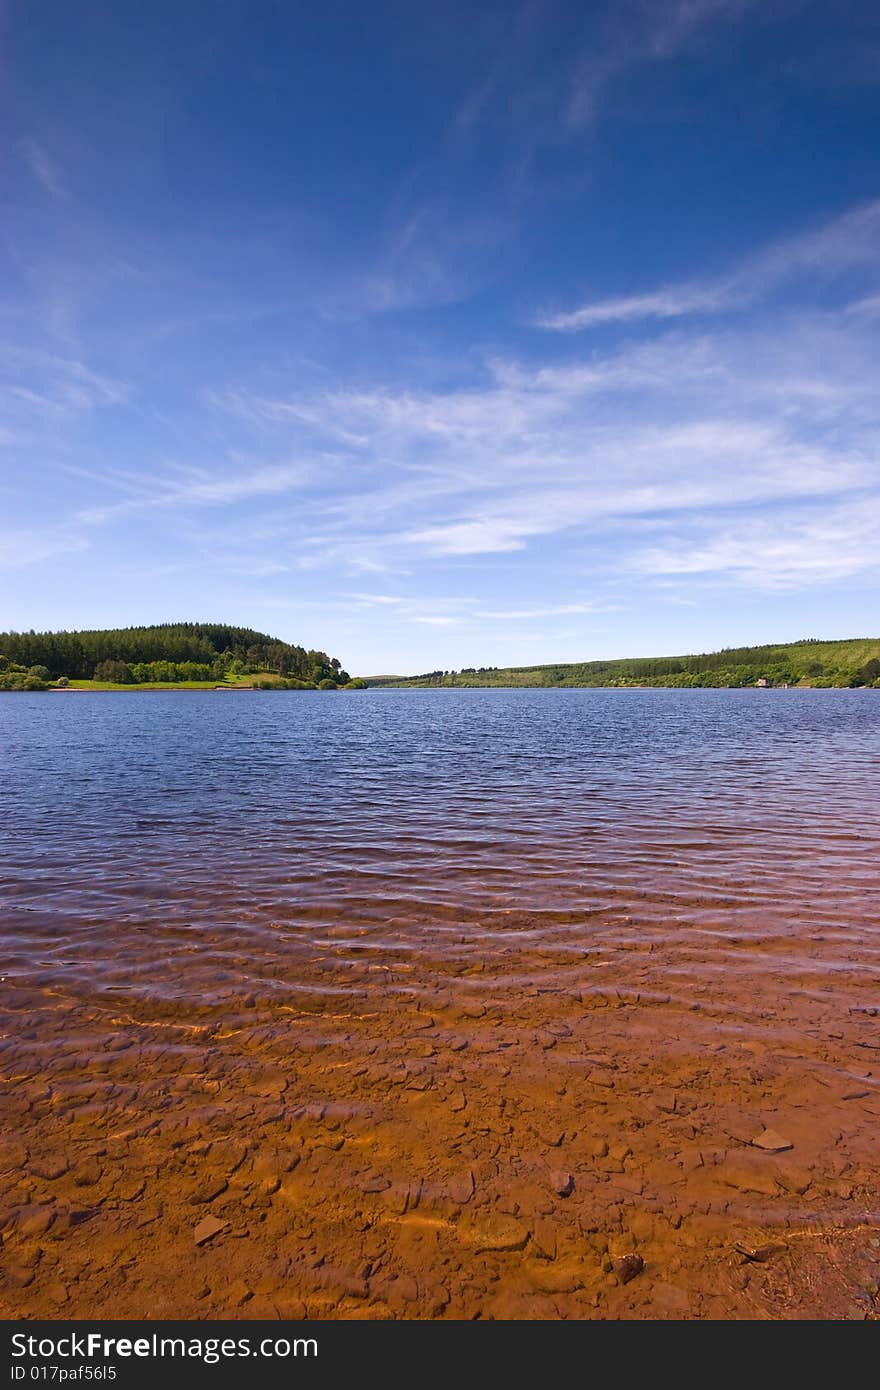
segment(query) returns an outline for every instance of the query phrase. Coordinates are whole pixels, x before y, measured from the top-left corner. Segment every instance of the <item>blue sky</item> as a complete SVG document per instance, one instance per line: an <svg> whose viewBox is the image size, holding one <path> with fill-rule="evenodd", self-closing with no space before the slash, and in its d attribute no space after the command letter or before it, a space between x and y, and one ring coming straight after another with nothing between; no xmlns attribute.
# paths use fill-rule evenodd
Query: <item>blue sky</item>
<svg viewBox="0 0 880 1390"><path fill-rule="evenodd" d="M187 618L229 620L330 650L362 674L707 649L741 642L877 634L880 560L880 11L873 3L725 0L604 3L197 3L0 0L0 256L0 628L103 626Z"/></svg>

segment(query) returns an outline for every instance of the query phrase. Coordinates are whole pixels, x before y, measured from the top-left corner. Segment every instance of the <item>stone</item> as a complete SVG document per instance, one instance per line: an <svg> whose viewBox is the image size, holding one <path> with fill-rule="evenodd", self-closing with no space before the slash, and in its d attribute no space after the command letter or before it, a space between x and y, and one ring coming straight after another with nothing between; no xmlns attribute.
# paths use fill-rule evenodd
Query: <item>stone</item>
<svg viewBox="0 0 880 1390"><path fill-rule="evenodd" d="M29 1151L25 1145L17 1141L4 1140L3 1148L0 1152L0 1172L9 1172L24 1166L27 1162Z"/></svg>
<svg viewBox="0 0 880 1390"><path fill-rule="evenodd" d="M32 1159L29 1166L32 1174L47 1180L55 1180L61 1177L68 1171L69 1163L63 1155L41 1155Z"/></svg>
<svg viewBox="0 0 880 1390"><path fill-rule="evenodd" d="M532 1253L539 1258L551 1260L556 1259L557 1245L556 1227L554 1223L544 1218L535 1221L532 1236Z"/></svg>
<svg viewBox="0 0 880 1390"><path fill-rule="evenodd" d="M208 1184L199 1192L190 1197L190 1203L194 1205L206 1204L222 1194L228 1188L228 1181L224 1178L218 1178Z"/></svg>
<svg viewBox="0 0 880 1390"><path fill-rule="evenodd" d="M608 1089L614 1088L615 1083L613 1077L610 1072L597 1069L593 1069L587 1075L586 1080L590 1083L597 1086Z"/></svg>
<svg viewBox="0 0 880 1390"><path fill-rule="evenodd" d="M620 1283L625 1285L642 1273L644 1269L644 1261L642 1257L634 1252L612 1260L612 1268Z"/></svg>
<svg viewBox="0 0 880 1390"><path fill-rule="evenodd" d="M103 1168L94 1160L88 1160L76 1168L73 1173L73 1181L78 1186L90 1186L99 1182L103 1174Z"/></svg>
<svg viewBox="0 0 880 1390"><path fill-rule="evenodd" d="M669 1282L662 1282L655 1285L652 1291L652 1298L662 1310L674 1317L685 1317L691 1312L691 1302L690 1297L686 1290Z"/></svg>
<svg viewBox="0 0 880 1390"><path fill-rule="evenodd" d="M549 1147L559 1147L563 1142L565 1131L562 1129L558 1129L549 1124L539 1124L533 1126L533 1131L540 1141Z"/></svg>
<svg viewBox="0 0 880 1390"><path fill-rule="evenodd" d="M516 1218L500 1214L489 1214L480 1220L459 1228L463 1237L475 1250L482 1251L512 1252L524 1249L530 1237L530 1230Z"/></svg>
<svg viewBox="0 0 880 1390"><path fill-rule="evenodd" d="M793 1143L771 1129L766 1129L751 1141L753 1146L761 1149L766 1152L775 1153L787 1151L794 1147Z"/></svg>
<svg viewBox="0 0 880 1390"><path fill-rule="evenodd" d="M387 1293L390 1301L408 1304L417 1302L419 1295L419 1288L416 1279L409 1275L400 1275L394 1279L388 1288Z"/></svg>
<svg viewBox="0 0 880 1390"><path fill-rule="evenodd" d="M55 1219L55 1210L50 1206L36 1206L24 1207L18 1225L19 1232L23 1237L30 1238L44 1234L50 1227Z"/></svg>
<svg viewBox="0 0 880 1390"><path fill-rule="evenodd" d="M803 1195L812 1184L812 1176L807 1170L790 1163L783 1162L779 1167L776 1179L782 1188L797 1195Z"/></svg>
<svg viewBox="0 0 880 1390"><path fill-rule="evenodd" d="M777 1242L768 1242L755 1246L739 1241L735 1246L736 1251L742 1255L746 1261L753 1263L765 1263L776 1255L784 1253L787 1248L785 1244Z"/></svg>
<svg viewBox="0 0 880 1390"><path fill-rule="evenodd" d="M598 1139L593 1141L591 1148L591 1153L592 1157L599 1159L607 1157L609 1150L608 1142L604 1139Z"/></svg>
<svg viewBox="0 0 880 1390"><path fill-rule="evenodd" d="M550 1184L553 1190L561 1197L569 1197L574 1190L575 1184L573 1174L564 1170L555 1170L550 1173Z"/></svg>
<svg viewBox="0 0 880 1390"><path fill-rule="evenodd" d="M474 1176L472 1171L468 1171L465 1175L454 1179L448 1184L448 1194L452 1201L460 1205L466 1204L474 1194L475 1188Z"/></svg>
<svg viewBox="0 0 880 1390"><path fill-rule="evenodd" d="M444 1285L436 1285L427 1291L427 1317L432 1318L439 1317L450 1303L450 1293Z"/></svg>
<svg viewBox="0 0 880 1390"><path fill-rule="evenodd" d="M717 1170L720 1180L728 1186L747 1192L753 1192L768 1196L775 1196L778 1190L775 1174L760 1166L731 1158Z"/></svg>
<svg viewBox="0 0 880 1390"><path fill-rule="evenodd" d="M466 1098L463 1092L459 1091L453 1093L449 1098L449 1105L451 1110L456 1113L465 1110L467 1103Z"/></svg>
<svg viewBox="0 0 880 1390"><path fill-rule="evenodd" d="M379 1174L369 1174L359 1182L359 1186L361 1191L366 1194L377 1194L385 1191L391 1187L391 1180Z"/></svg>
<svg viewBox="0 0 880 1390"><path fill-rule="evenodd" d="M132 1178L122 1182L117 1190L117 1194L120 1200L127 1201L134 1201L142 1195L145 1189L145 1183L144 1179Z"/></svg>
<svg viewBox="0 0 880 1390"><path fill-rule="evenodd" d="M218 1234L228 1228L230 1222L208 1215L194 1227L194 1240L197 1245L203 1245L212 1239Z"/></svg>

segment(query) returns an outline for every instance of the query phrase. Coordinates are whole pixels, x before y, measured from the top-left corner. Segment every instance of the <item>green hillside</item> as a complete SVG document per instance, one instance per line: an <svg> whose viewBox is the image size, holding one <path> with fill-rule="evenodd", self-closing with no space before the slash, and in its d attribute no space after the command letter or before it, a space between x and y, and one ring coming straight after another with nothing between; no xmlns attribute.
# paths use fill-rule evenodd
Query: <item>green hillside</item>
<svg viewBox="0 0 880 1390"><path fill-rule="evenodd" d="M435 671L407 678L380 678L369 683L389 688L408 687L749 687L764 681L771 686L842 687L880 686L880 637L825 642L815 638L786 644L724 649L717 652L678 656L638 658L506 668L466 668L459 671Z"/></svg>
<svg viewBox="0 0 880 1390"><path fill-rule="evenodd" d="M105 688L127 688L162 685L196 687L224 683L240 684L243 676L265 676L265 686L285 685L289 688L327 688L345 685L350 679L337 660L320 651L294 645L252 629L210 623L172 623L110 630L0 633L0 689L41 689L58 680L75 686L87 683Z"/></svg>

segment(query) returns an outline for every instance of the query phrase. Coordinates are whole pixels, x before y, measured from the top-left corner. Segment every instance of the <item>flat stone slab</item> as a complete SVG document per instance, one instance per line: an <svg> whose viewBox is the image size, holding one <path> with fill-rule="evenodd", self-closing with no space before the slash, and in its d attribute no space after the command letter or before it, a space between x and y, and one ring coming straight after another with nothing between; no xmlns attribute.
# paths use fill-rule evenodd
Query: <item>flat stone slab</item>
<svg viewBox="0 0 880 1390"><path fill-rule="evenodd" d="M766 1129L751 1141L753 1146L766 1152L775 1153L787 1151L794 1147L793 1143L772 1129Z"/></svg>
<svg viewBox="0 0 880 1390"><path fill-rule="evenodd" d="M203 1245L212 1239L218 1234L228 1228L230 1222L221 1220L213 1216L207 1216L194 1227L194 1240L197 1245Z"/></svg>

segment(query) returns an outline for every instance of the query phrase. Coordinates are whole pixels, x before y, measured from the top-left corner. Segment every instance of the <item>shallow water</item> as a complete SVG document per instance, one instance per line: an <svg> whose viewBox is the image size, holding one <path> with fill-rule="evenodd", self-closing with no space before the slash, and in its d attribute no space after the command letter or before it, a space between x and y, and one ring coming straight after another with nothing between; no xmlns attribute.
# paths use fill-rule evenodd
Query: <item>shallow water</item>
<svg viewBox="0 0 880 1390"><path fill-rule="evenodd" d="M877 791L880 696L858 691L422 691L12 695L0 701L0 877L6 1101L16 1136L0 1185L14 1276L5 1293L14 1311L161 1316L162 1303L186 1316L815 1316L871 1312L880 1259L876 1137L880 1108L880 798ZM204 1272L202 1297L174 1284L181 1256ZM637 1250L645 1270L625 1284L607 1263ZM229 1226L197 1248L192 1229L208 1211ZM793 1146L769 1156L750 1142L768 1125ZM768 1236L781 1248L764 1261L742 1256ZM106 1251L103 1273L83 1253Z"/></svg>

